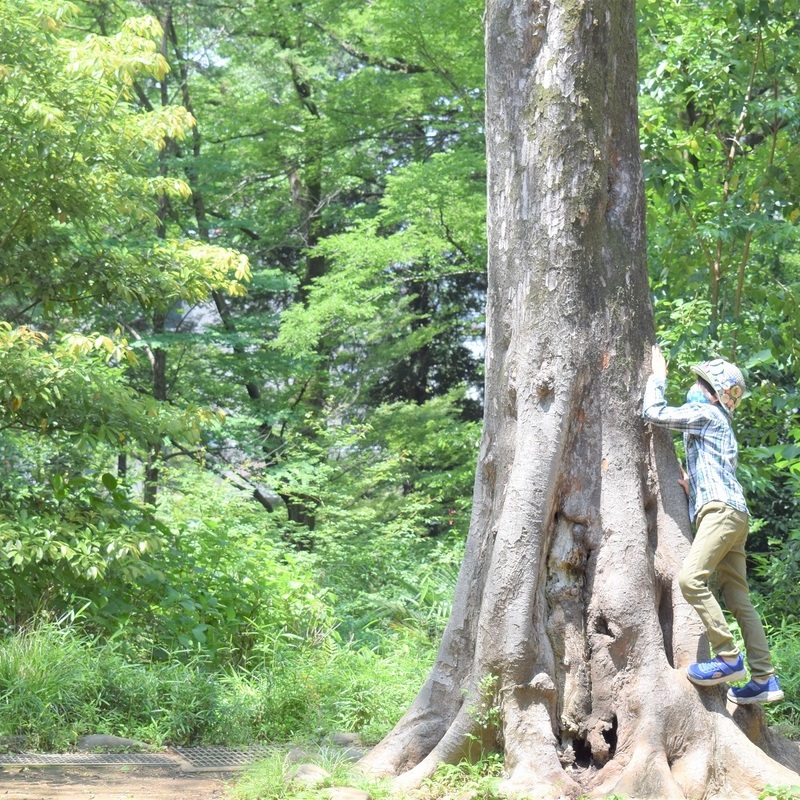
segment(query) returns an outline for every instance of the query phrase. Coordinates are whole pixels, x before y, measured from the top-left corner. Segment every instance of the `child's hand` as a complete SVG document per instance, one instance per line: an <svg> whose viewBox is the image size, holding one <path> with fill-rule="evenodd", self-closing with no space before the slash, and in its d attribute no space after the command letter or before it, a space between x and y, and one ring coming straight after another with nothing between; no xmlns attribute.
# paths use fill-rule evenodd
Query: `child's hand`
<svg viewBox="0 0 800 800"><path fill-rule="evenodd" d="M658 345L653 345L652 349L651 366L653 375L659 378L666 378L667 374L667 368L666 361Z"/></svg>
<svg viewBox="0 0 800 800"><path fill-rule="evenodd" d="M679 485L683 488L688 498L689 495L689 476L683 468L684 467L680 466L681 472L681 477L678 481Z"/></svg>

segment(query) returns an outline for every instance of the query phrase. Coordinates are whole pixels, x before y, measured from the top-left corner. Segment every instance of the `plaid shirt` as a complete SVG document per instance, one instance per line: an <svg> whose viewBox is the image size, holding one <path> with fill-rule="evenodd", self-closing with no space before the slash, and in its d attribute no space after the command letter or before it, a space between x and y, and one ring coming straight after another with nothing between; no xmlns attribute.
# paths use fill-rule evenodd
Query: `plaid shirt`
<svg viewBox="0 0 800 800"><path fill-rule="evenodd" d="M725 413L717 404L697 403L686 403L679 407L667 406L664 395L667 379L650 375L644 393L643 416L650 422L673 431L683 431L689 479L689 502L690 516L693 522L702 507L712 501L719 501L745 513L749 513L741 486L736 477L738 446L730 421Z"/></svg>

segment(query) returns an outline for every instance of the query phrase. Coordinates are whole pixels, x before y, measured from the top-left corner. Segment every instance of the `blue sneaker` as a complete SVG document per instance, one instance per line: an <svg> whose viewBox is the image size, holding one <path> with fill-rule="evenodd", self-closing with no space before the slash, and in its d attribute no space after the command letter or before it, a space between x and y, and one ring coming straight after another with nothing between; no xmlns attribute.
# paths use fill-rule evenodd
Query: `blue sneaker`
<svg viewBox="0 0 800 800"><path fill-rule="evenodd" d="M773 675L768 678L766 682L758 682L752 678L744 687L731 687L727 693L727 698L731 701L740 705L781 701L784 697L784 693L781 689L777 678Z"/></svg>
<svg viewBox="0 0 800 800"><path fill-rule="evenodd" d="M734 664L728 664L718 656L709 661L693 663L687 669L687 676L690 681L699 685L715 685L720 683L738 681L746 676L746 671L741 653Z"/></svg>

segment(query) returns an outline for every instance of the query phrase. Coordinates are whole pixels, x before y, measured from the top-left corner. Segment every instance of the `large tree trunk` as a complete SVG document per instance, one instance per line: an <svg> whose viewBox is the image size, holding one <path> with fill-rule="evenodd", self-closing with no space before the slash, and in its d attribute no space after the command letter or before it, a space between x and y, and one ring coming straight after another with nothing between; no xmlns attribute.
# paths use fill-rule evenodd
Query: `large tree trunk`
<svg viewBox="0 0 800 800"><path fill-rule="evenodd" d="M473 517L451 617L432 672L412 706L394 730L362 763L371 771L397 775L400 786L415 786L442 761L455 762L479 742L504 748L508 791L540 798L617 792L632 797L680 798L755 797L765 784L797 784L798 749L765 731L761 709L741 708L731 717L721 687L699 689L686 681L685 666L707 652L699 619L682 598L675 579L690 542L688 513L669 434L649 431L640 416L642 389L654 334L645 260L644 203L637 130L635 18L632 0L558 0L550 6L521 0L489 0L487 10L487 143L489 174L489 255L485 425L475 484ZM742 718L760 748L742 732L735 717Z"/></svg>

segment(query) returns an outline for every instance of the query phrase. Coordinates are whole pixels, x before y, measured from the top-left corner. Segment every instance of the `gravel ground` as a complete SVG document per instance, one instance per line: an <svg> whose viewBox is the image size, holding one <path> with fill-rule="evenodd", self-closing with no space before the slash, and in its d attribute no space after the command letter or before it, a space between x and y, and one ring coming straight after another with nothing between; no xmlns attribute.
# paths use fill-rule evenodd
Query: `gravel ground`
<svg viewBox="0 0 800 800"><path fill-rule="evenodd" d="M0 800L225 800L226 787L233 779L233 773L188 773L172 767L132 766L125 765L110 767L51 767L43 768L21 767L4 767L0 773Z"/></svg>

